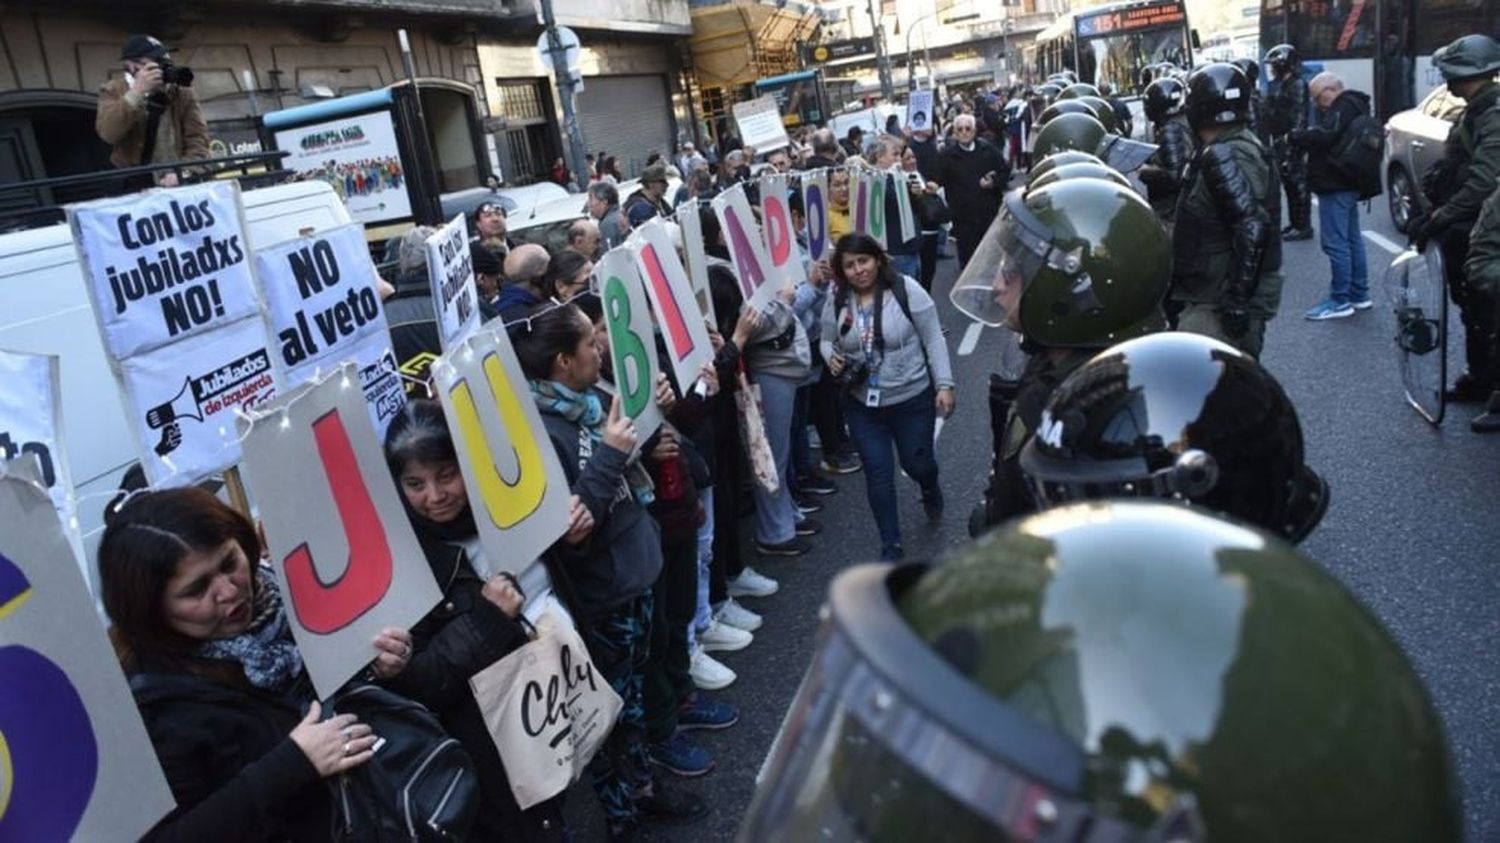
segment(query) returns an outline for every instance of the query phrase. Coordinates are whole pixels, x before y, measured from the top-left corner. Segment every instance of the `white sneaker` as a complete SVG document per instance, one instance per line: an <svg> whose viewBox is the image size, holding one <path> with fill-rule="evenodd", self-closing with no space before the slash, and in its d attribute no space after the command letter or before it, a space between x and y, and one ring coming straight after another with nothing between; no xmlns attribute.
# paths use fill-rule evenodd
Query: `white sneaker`
<svg viewBox="0 0 1500 843"><path fill-rule="evenodd" d="M690 675L697 688L704 690L720 690L732 684L737 678L735 672L709 655L700 647L693 652L690 665Z"/></svg>
<svg viewBox="0 0 1500 843"><path fill-rule="evenodd" d="M710 652L729 652L741 650L748 646L753 640L753 635L749 632L735 627L716 619L705 632L698 637L698 641L703 650Z"/></svg>
<svg viewBox="0 0 1500 843"><path fill-rule="evenodd" d="M738 577L728 582L727 586L729 597L766 597L774 594L779 590L779 585L776 581L758 573L753 568L746 566Z"/></svg>
<svg viewBox="0 0 1500 843"><path fill-rule="evenodd" d="M763 623L762 616L738 604L734 599L730 597L719 609L715 614L716 620L725 625L749 632L757 630Z"/></svg>

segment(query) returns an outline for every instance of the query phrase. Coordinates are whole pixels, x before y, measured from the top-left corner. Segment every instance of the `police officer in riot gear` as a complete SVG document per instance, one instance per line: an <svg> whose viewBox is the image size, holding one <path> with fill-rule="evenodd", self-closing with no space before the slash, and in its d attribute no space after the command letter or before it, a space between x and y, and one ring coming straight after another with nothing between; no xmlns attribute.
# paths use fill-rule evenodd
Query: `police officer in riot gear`
<svg viewBox="0 0 1500 843"><path fill-rule="evenodd" d="M1278 840L1450 841L1463 839L1460 786L1439 717L1415 669L1380 623L1329 573L1272 535L1191 509L1151 501L1074 504L1030 517L964 547L940 565L861 565L845 571L832 583L817 652L786 719L737 839L751 843L770 840L907 841L1237 842Z"/></svg>
<svg viewBox="0 0 1500 843"><path fill-rule="evenodd" d="M1069 150L1084 151L1095 155L1123 174L1134 180L1136 172L1156 151L1156 145L1141 142L1110 133L1095 115L1082 113L1059 113L1038 129L1033 142L1033 154L1038 161L1058 152Z"/></svg>
<svg viewBox="0 0 1500 843"><path fill-rule="evenodd" d="M1260 65L1255 59L1246 57L1237 59L1233 63L1246 75L1251 87L1250 114L1248 123L1264 144L1269 146L1269 137L1265 135L1261 126L1260 115L1262 107L1260 85Z"/></svg>
<svg viewBox="0 0 1500 843"><path fill-rule="evenodd" d="M1018 463L1021 448L1036 429L1048 395L1068 374L1100 350L1118 342L1166 328L1161 306L1169 278L1170 242L1143 198L1115 182L1083 176L1012 191L972 260L954 286L950 298L961 311L980 322L1007 327L1024 338L1025 365L1015 380L992 378L990 400L992 434L995 438L991 477L982 501L970 517L970 533L975 534L1035 507ZM1037 176L1045 180L1067 166Z"/></svg>
<svg viewBox="0 0 1500 843"><path fill-rule="evenodd" d="M1152 208L1169 227L1175 217L1175 211L1185 171L1195 152L1196 146L1194 134L1186 116L1186 86L1176 78L1164 77L1153 82L1147 87L1144 98L1144 110L1153 127L1153 139L1158 146L1157 151L1140 170L1140 178L1148 187Z"/></svg>
<svg viewBox="0 0 1500 843"><path fill-rule="evenodd" d="M1305 240L1313 237L1310 219L1311 196L1307 184L1307 153L1290 145L1289 137L1292 133L1306 128L1309 104L1309 96L1306 81L1302 79L1299 57L1295 48L1288 44L1281 44L1270 49L1263 59L1270 71L1269 90L1263 102L1264 110L1260 117L1264 124L1260 131L1269 139L1286 194L1289 223L1282 231L1285 240ZM1279 212L1273 222L1280 224Z"/></svg>
<svg viewBox="0 0 1500 843"><path fill-rule="evenodd" d="M1497 358L1497 290L1476 289L1465 270L1471 232L1484 202L1496 190L1500 169L1500 85L1493 79L1500 70L1500 44L1486 35L1467 35L1434 52L1433 65L1443 76L1451 93L1465 100L1465 109L1450 131L1444 146L1444 158L1423 177L1423 189L1435 210L1428 219L1414 222L1420 246L1430 239L1441 248L1449 294L1459 309L1465 330L1467 370L1458 377L1447 397L1455 401L1483 401L1500 387L1500 362ZM1500 413L1500 396L1491 400L1491 409Z"/></svg>
<svg viewBox="0 0 1500 843"><path fill-rule="evenodd" d="M1182 331L1149 335L1108 348L1072 373L1053 393L1042 413L1038 434L1023 448L1020 463L1041 506L1055 506L1086 499L1154 497L1193 503L1275 532L1289 542L1300 542L1322 518L1328 503L1327 483L1304 463L1303 435L1294 406L1277 381L1251 357L1215 339Z"/></svg>
<svg viewBox="0 0 1500 843"><path fill-rule="evenodd" d="M1171 299L1180 310L1177 328L1218 338L1257 358L1262 350L1265 324L1279 309L1281 289L1281 237L1275 222L1279 216L1279 187L1270 156L1246 124L1249 103L1248 80L1236 66L1226 63L1213 63L1195 70L1188 79L1187 119L1202 145L1188 168L1176 213L1173 233L1174 259Z"/></svg>

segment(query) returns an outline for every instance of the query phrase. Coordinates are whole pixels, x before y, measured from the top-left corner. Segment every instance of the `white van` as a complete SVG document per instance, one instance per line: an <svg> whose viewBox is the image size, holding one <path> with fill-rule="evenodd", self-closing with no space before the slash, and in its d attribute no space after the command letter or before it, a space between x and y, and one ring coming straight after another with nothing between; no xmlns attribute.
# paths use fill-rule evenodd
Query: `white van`
<svg viewBox="0 0 1500 843"><path fill-rule="evenodd" d="M0 349L56 355L60 358L63 425L78 502L78 516L90 572L102 527L102 514L124 472L136 458L125 410L104 351L69 228L66 223L0 235ZM246 191L242 195L251 248L295 238L303 228L322 230L351 222L345 206L326 182L304 181Z"/></svg>

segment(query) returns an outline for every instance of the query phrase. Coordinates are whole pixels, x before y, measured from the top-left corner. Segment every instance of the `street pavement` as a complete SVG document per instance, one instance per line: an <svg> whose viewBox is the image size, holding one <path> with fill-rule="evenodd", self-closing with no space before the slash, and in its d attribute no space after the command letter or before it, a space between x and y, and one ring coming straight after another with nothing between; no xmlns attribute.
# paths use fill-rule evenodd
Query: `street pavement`
<svg viewBox="0 0 1500 843"><path fill-rule="evenodd" d="M1332 490L1329 512L1301 549L1340 579L1378 616L1414 661L1445 723L1463 788L1467 838L1472 841L1500 840L1500 580L1495 569L1500 559L1500 435L1485 439L1468 432L1473 406L1451 407L1443 427L1433 428L1405 405L1394 353L1394 319L1383 287L1383 271L1405 240L1393 230L1381 199L1364 216L1374 309L1340 321L1309 323L1300 314L1327 295L1327 262L1315 241L1286 244L1282 312L1269 326L1263 362L1285 387L1299 409L1310 464L1328 479ZM668 786L700 794L712 808L707 819L685 827L653 827L653 838L686 841L731 840L754 793L755 779L813 652L820 608L831 578L846 567L877 558L879 545L864 494L863 473L834 478L841 492L823 499L827 508L816 516L826 526L812 553L797 560L752 563L782 586L768 599L743 601L766 618L749 649L720 656L740 677L716 696L740 706L743 720L729 731L696 734L717 759L717 770L691 782L664 776ZM999 351L999 331L975 328L946 301L957 262L941 261L936 291L959 383L958 411L942 428L937 448L949 510L939 524L927 525L914 482L899 480L904 538L909 558L938 553L967 542L966 517L983 487L991 454L985 394L988 374ZM580 840L603 839L599 808L585 782L570 792L568 813Z"/></svg>

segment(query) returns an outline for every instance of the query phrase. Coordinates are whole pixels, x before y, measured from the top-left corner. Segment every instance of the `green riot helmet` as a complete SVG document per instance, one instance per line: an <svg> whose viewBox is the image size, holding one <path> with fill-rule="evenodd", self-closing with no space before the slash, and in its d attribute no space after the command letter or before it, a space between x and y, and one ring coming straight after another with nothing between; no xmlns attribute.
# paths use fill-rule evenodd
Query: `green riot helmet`
<svg viewBox="0 0 1500 843"><path fill-rule="evenodd" d="M1048 103L1055 101L1062 87L1054 83L1048 83L1038 87L1036 93L1043 98L1044 101Z"/></svg>
<svg viewBox="0 0 1500 843"><path fill-rule="evenodd" d="M1092 163L1103 164L1103 160L1090 153L1077 150L1063 150L1038 161L1027 173L1027 186L1029 187L1032 181L1057 167L1077 163Z"/></svg>
<svg viewBox="0 0 1500 843"><path fill-rule="evenodd" d="M1007 325L1039 345L1050 347L1104 348L1123 340L1165 329L1161 306L1171 275L1171 248L1166 233L1149 206L1134 191L1109 181L1091 178L1061 180L1038 189L1012 191L949 294L954 305L969 317L993 326Z"/></svg>
<svg viewBox="0 0 1500 843"><path fill-rule="evenodd" d="M1037 117L1035 121L1035 126L1040 127L1045 125L1053 119L1062 114L1082 114L1094 116L1094 110L1084 102L1074 99L1057 99L1047 106Z"/></svg>
<svg viewBox="0 0 1500 843"><path fill-rule="evenodd" d="M1083 96L1073 100L1089 106L1094 115L1105 127L1108 132L1112 134L1118 133L1117 119L1113 107L1100 96Z"/></svg>
<svg viewBox="0 0 1500 843"><path fill-rule="evenodd" d="M1026 185L1027 190L1039 189L1061 180L1075 178L1096 178L1110 181L1128 189L1135 190L1134 186L1124 175L1100 161L1084 162L1055 166L1038 175L1029 176Z"/></svg>
<svg viewBox="0 0 1500 843"><path fill-rule="evenodd" d="M1047 122L1036 134L1033 144L1033 155L1037 158L1044 158L1059 151L1071 149L1094 153L1099 150L1108 133L1098 119L1089 114L1061 114Z"/></svg>
<svg viewBox="0 0 1500 843"><path fill-rule="evenodd" d="M1064 88L1059 95L1059 99L1074 99L1086 96L1090 96L1099 97L1100 93L1097 87L1088 83L1075 82L1075 83Z"/></svg>
<svg viewBox="0 0 1500 843"><path fill-rule="evenodd" d="M1472 34L1461 37L1434 52L1431 63L1441 74L1446 83L1468 78L1493 76L1500 68L1500 42L1484 34Z"/></svg>
<svg viewBox="0 0 1500 843"><path fill-rule="evenodd" d="M738 840L987 841L1091 841L1257 843L1270 840L1449 841L1462 839L1459 787L1440 720L1414 668L1376 618L1319 566L1268 534L1190 509L1148 501L1076 504L1028 517L966 546L940 565L859 565L833 580L815 655L768 759Z"/></svg>
<svg viewBox="0 0 1500 843"><path fill-rule="evenodd" d="M1251 357L1213 338L1174 331L1139 338L1111 347L1074 371L1049 397L1037 434L1021 453L1021 465L1039 503L1045 507L1083 499L1154 497L1194 503L1270 530L1293 542L1301 541L1319 522L1328 505L1327 483L1304 462L1303 435L1294 406L1277 381Z"/></svg>

